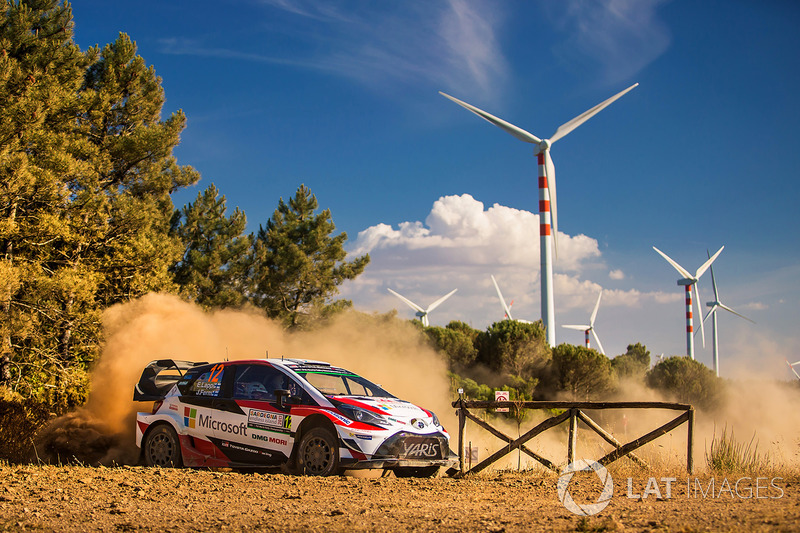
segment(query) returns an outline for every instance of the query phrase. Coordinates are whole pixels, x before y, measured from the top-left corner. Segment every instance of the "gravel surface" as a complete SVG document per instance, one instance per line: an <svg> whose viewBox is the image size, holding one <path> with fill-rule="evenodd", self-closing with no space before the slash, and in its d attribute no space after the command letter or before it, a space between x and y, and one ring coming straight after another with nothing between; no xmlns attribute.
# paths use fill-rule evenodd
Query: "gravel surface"
<svg viewBox="0 0 800 533"><path fill-rule="evenodd" d="M466 478L398 479L393 477L330 476L328 479L279 474L177 469L0 465L0 531L800 531L800 499L798 478L740 482L739 494L732 487L739 476L728 477L730 492L721 478L698 477L701 481L692 488L695 477L671 482L671 498L666 498L666 483L657 478L647 498L628 498L628 479L615 479L614 495L607 507L595 516L577 517L559 502L556 474L497 472ZM576 474L567 489L576 502L594 503L602 488L596 475ZM641 495L648 491L648 477L636 477L630 481L630 494ZM707 487L713 478L714 498ZM662 499L653 492L657 482ZM759 498L755 498L755 487L759 485ZM747 499L748 487L754 491Z"/></svg>

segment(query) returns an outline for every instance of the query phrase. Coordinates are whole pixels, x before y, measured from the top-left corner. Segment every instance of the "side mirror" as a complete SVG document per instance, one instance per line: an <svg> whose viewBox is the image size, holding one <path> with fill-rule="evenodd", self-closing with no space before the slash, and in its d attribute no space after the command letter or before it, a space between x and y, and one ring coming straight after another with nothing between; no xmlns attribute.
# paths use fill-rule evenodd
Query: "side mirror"
<svg viewBox="0 0 800 533"><path fill-rule="evenodd" d="M290 391L286 389L275 389L274 393L277 400L277 403L280 409L286 409L286 403L287 398L291 400Z"/></svg>

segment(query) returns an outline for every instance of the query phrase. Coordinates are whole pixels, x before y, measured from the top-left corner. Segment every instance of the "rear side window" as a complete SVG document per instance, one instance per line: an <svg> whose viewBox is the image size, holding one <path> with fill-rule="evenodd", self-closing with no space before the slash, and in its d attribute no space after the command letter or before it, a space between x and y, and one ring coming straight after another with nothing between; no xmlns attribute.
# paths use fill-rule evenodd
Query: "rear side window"
<svg viewBox="0 0 800 533"><path fill-rule="evenodd" d="M193 371L191 377L188 373L185 377L187 382L184 384L178 383L182 394L203 397L216 397L221 395L223 381L224 365L218 364L198 371Z"/></svg>

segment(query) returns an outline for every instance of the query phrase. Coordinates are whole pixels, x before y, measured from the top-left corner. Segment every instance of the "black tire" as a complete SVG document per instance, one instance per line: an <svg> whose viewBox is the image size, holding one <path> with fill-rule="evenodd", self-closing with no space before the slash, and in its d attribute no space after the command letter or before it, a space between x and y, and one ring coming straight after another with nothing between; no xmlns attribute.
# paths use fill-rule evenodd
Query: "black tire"
<svg viewBox="0 0 800 533"><path fill-rule="evenodd" d="M152 429L146 436L143 448L143 452L146 466L154 466L167 468L178 467L182 467L182 462L180 445L178 437L175 431L168 425L162 424Z"/></svg>
<svg viewBox="0 0 800 533"><path fill-rule="evenodd" d="M397 478L430 478L435 476L438 474L440 467L436 465L423 467L399 467L394 469L394 473Z"/></svg>
<svg viewBox="0 0 800 533"><path fill-rule="evenodd" d="M339 474L339 454L338 439L327 429L323 427L314 427L303 434L298 447L296 460L297 470L300 474L316 476L327 476Z"/></svg>

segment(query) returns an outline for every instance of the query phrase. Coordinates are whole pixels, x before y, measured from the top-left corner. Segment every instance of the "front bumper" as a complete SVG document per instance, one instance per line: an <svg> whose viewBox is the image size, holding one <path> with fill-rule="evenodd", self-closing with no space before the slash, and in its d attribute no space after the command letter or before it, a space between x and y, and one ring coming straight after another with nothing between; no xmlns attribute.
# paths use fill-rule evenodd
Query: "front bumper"
<svg viewBox="0 0 800 533"><path fill-rule="evenodd" d="M454 468L458 468L459 463L458 458L455 454L452 454L445 459L427 460L404 459L398 458L380 458L361 460L352 464L342 465L348 470L375 469L388 469L409 467L410 468L417 468L435 466L446 467L447 469Z"/></svg>

